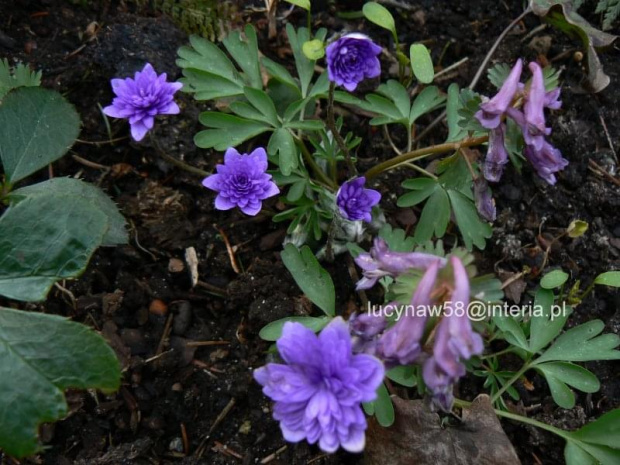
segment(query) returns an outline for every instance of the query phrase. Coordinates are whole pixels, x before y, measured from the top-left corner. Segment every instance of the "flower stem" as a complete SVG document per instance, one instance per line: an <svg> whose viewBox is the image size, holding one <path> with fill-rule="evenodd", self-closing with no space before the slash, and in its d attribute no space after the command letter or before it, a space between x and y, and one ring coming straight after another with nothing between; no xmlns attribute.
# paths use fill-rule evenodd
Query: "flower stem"
<svg viewBox="0 0 620 465"><path fill-rule="evenodd" d="M404 162L432 154L437 154L450 151L456 151L464 147L469 147L483 144L488 141L488 136L480 136L482 137L468 138L457 142L441 144L427 147L404 153L403 154L392 158L374 166L365 173L365 177L369 179L391 169Z"/></svg>
<svg viewBox="0 0 620 465"><path fill-rule="evenodd" d="M351 159L350 153L345 143L336 126L334 115L334 103L335 83L330 82L328 102L327 113L327 125L330 130L340 149L345 156L346 162L351 176L357 176L357 170Z"/></svg>
<svg viewBox="0 0 620 465"><path fill-rule="evenodd" d="M334 190L338 188L336 182L329 178L317 163L303 141L297 138L297 143L302 153L304 160L310 167L317 177L321 184L323 184L327 187Z"/></svg>
<svg viewBox="0 0 620 465"><path fill-rule="evenodd" d="M567 440L571 439L568 432L539 421L527 417L496 409L493 410L497 416L528 424L553 433ZM473 403L459 399L455 399L454 405L461 408L466 407L470 407Z"/></svg>

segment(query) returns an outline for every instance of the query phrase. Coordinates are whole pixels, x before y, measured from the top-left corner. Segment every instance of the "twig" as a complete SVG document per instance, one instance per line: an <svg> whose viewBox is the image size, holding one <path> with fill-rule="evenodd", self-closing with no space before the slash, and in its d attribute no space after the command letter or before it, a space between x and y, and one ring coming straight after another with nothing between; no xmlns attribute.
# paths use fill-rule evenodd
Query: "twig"
<svg viewBox="0 0 620 465"><path fill-rule="evenodd" d="M174 315L173 313L170 313L166 322L162 336L160 340L156 351L156 355L160 355L163 351L164 345L165 347L165 342L171 332Z"/></svg>
<svg viewBox="0 0 620 465"><path fill-rule="evenodd" d="M328 104L327 111L327 125L330 130L340 149L345 156L346 162L351 176L357 176L357 170L351 159L350 153L336 126L334 115L334 103L335 83L330 81Z"/></svg>
<svg viewBox="0 0 620 465"><path fill-rule="evenodd" d="M89 141L78 139L76 139L76 142L83 144L90 145L101 146L99 145L113 144L113 143L125 140L129 138L129 136L125 136L117 138L107 140L105 141Z"/></svg>
<svg viewBox="0 0 620 465"><path fill-rule="evenodd" d="M593 160L589 158L588 162L590 170L597 174L598 174L604 177L613 183L618 186L620 186L620 180L616 178L609 173L599 165Z"/></svg>
<svg viewBox="0 0 620 465"><path fill-rule="evenodd" d="M615 159L616 163L618 163L618 157L615 149L605 121L601 113L599 113L599 118L603 127L609 146L612 152Z"/></svg>
<svg viewBox="0 0 620 465"><path fill-rule="evenodd" d="M90 161L81 157L77 155L73 154L72 157L75 160L79 163L90 168L103 170L105 171L109 171L112 169L108 166L99 164L95 162Z"/></svg>
<svg viewBox="0 0 620 465"><path fill-rule="evenodd" d="M199 280L196 284L197 287L200 287L205 289L212 293L217 295L221 297L226 297L228 294L227 290L221 288L205 282Z"/></svg>
<svg viewBox="0 0 620 465"><path fill-rule="evenodd" d="M185 455L189 455L189 440L185 424L180 422L180 426L182 439L184 450Z"/></svg>
<svg viewBox="0 0 620 465"><path fill-rule="evenodd" d="M236 399L233 397L224 408L218 416L211 427L208 432L208 435L212 434L213 432L216 428L225 418L232 409L236 403Z"/></svg>
<svg viewBox="0 0 620 465"><path fill-rule="evenodd" d="M229 345L231 341L192 341L187 343L186 342L186 347L193 347L212 346Z"/></svg>
<svg viewBox="0 0 620 465"><path fill-rule="evenodd" d="M441 76L448 73L453 70L461 66L467 62L469 61L469 57L466 57L456 62L449 66L436 73L434 77L436 79Z"/></svg>
<svg viewBox="0 0 620 465"><path fill-rule="evenodd" d="M214 225L215 229L219 232L225 244L231 265L235 273L239 274L242 272L237 262L236 258L235 253L226 234L223 229L220 228L216 225Z"/></svg>
<svg viewBox="0 0 620 465"><path fill-rule="evenodd" d="M260 464L263 465L267 464L273 461L274 460L287 449L286 445L280 448L273 453L267 456L260 461Z"/></svg>
<svg viewBox="0 0 620 465"><path fill-rule="evenodd" d="M244 456L230 448L226 445L223 444L218 441L214 441L215 446L212 449L213 451L222 453L225 455L229 455L241 460L243 460Z"/></svg>

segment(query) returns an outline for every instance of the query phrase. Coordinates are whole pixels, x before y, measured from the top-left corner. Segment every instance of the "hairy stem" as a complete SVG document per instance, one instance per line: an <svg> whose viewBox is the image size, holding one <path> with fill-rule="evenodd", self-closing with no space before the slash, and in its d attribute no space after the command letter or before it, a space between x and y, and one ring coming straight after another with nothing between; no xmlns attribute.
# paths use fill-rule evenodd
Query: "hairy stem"
<svg viewBox="0 0 620 465"><path fill-rule="evenodd" d="M334 102L335 84L331 81L329 89L329 94L327 112L327 125L339 147L345 156L346 162L351 176L357 176L357 170L351 159L350 153L345 143L336 126L334 115Z"/></svg>
<svg viewBox="0 0 620 465"><path fill-rule="evenodd" d="M317 177L319 182L332 190L336 190L338 187L335 181L329 178L321 168L316 162L314 158L302 140L297 139L297 144L301 151L305 162L311 169Z"/></svg>
<svg viewBox="0 0 620 465"><path fill-rule="evenodd" d="M374 166L365 173L365 177L369 179L393 168L402 163L431 154L437 154L452 151L457 151L463 147L469 147L483 144L488 141L488 136L482 136L480 137L464 139L458 142L447 143L431 146L404 153L403 154L392 158Z"/></svg>

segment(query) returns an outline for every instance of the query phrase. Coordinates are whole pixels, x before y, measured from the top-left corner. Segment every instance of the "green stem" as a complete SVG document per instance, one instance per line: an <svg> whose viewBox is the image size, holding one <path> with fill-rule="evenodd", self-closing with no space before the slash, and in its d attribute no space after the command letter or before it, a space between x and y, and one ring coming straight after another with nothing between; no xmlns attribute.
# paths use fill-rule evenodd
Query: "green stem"
<svg viewBox="0 0 620 465"><path fill-rule="evenodd" d="M422 168L410 162L406 162L402 164L411 168L436 181L438 178L437 176Z"/></svg>
<svg viewBox="0 0 620 465"><path fill-rule="evenodd" d="M596 283L595 284L595 279L586 289L581 295L579 298L580 301L583 301L587 296L594 288Z"/></svg>
<svg viewBox="0 0 620 465"><path fill-rule="evenodd" d="M374 166L365 173L365 177L368 179L375 177L385 171L392 169L400 164L414 159L433 154L437 154L452 151L456 151L464 147L469 147L483 144L488 141L488 136L482 136L480 137L464 139L458 142L447 143L431 146L404 153L401 155L394 157Z"/></svg>
<svg viewBox="0 0 620 465"><path fill-rule="evenodd" d="M497 416L528 424L553 433L567 440L573 439L569 436L569 432L563 430L533 419L502 410L494 409L494 411ZM462 408L465 407L471 407L472 403L470 402L459 399L455 399L454 405Z"/></svg>
<svg viewBox="0 0 620 465"><path fill-rule="evenodd" d="M333 190L337 190L338 186L334 180L330 179L316 162L314 158L302 140L297 139L297 143L302 153L304 160L310 167L317 177L319 181L327 187Z"/></svg>
<svg viewBox="0 0 620 465"><path fill-rule="evenodd" d="M491 403L495 403L508 388L513 384L527 371L531 368L530 361L529 363L529 359L524 365L509 381L505 383L499 391L491 398Z"/></svg>
<svg viewBox="0 0 620 465"><path fill-rule="evenodd" d="M331 132L334 139L345 156L346 161L349 171L350 176L357 176L357 170L351 159L350 153L345 143L336 126L334 115L334 100L335 86L334 81L330 83L329 91L327 113L327 125Z"/></svg>
<svg viewBox="0 0 620 465"><path fill-rule="evenodd" d="M483 360L488 359L494 357L500 356L508 353L512 353L514 350L513 346L508 348L503 350L492 354L490 354L480 357L480 360Z"/></svg>

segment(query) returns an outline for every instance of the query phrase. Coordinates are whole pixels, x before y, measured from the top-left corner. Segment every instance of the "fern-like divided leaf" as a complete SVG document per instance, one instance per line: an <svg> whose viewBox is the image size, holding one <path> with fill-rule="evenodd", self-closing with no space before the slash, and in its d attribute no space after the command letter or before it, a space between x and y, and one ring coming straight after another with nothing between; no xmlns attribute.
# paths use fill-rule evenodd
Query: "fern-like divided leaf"
<svg viewBox="0 0 620 465"><path fill-rule="evenodd" d="M608 30L612 28L612 24L620 15L620 0L600 0L598 4L595 12L598 13L603 14L603 30Z"/></svg>
<svg viewBox="0 0 620 465"><path fill-rule="evenodd" d="M41 85L41 72L32 72L27 65L21 63L13 68L10 67L7 59L2 59L0 62L0 100L10 91L19 87L35 87Z"/></svg>

